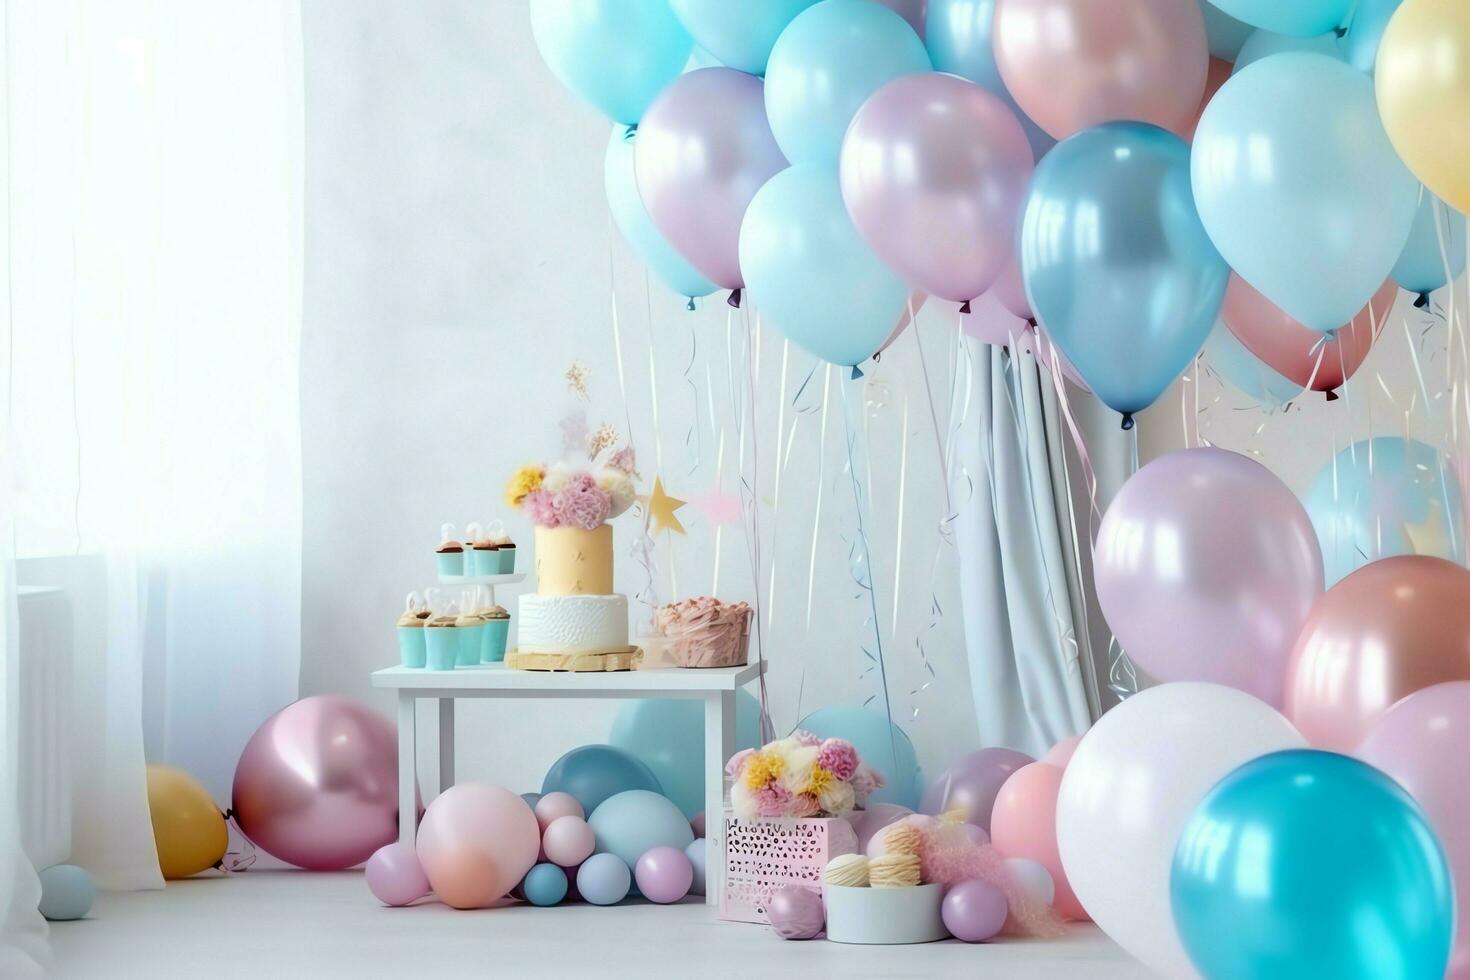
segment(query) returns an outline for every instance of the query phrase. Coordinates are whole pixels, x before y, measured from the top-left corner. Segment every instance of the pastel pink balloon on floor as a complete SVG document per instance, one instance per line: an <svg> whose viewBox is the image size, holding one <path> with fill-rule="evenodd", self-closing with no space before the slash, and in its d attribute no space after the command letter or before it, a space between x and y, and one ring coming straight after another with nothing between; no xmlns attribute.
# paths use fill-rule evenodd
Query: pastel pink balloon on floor
<svg viewBox="0 0 1470 980"><path fill-rule="evenodd" d="M424 815L417 836L417 854L431 885L442 900L459 908L485 908L510 892L536 863L541 841L540 829L531 807L518 795L500 787L464 782L449 788L431 803ZM473 866L473 874L466 870L467 861Z"/></svg>
<svg viewBox="0 0 1470 980"><path fill-rule="evenodd" d="M1123 485L1106 512L1099 528L1094 570L1098 599L1109 626L1130 658L1152 676L1164 681L1209 681L1244 690L1274 706L1282 704L1284 669L1293 644L1324 586L1324 571L1318 540L1307 513L1291 490L1264 466L1244 456L1212 447L1171 452L1145 465Z"/></svg>
<svg viewBox="0 0 1470 980"><path fill-rule="evenodd" d="M1339 581L1317 602L1300 633L1287 673L1286 713L1313 746L1351 753L1389 708L1404 697L1435 684L1470 679L1470 571L1450 561L1426 556L1398 556L1373 561Z"/></svg>
<svg viewBox="0 0 1470 980"><path fill-rule="evenodd" d="M397 734L392 724L372 709L350 697L323 695L301 699L271 716L249 740L236 768L232 793L232 813L241 830L257 847L290 864L311 870L340 870L363 863L379 848L398 838Z"/></svg>
<svg viewBox="0 0 1470 980"><path fill-rule="evenodd" d="M1052 906L1059 915L1070 920L1085 920L1088 916L1068 883L1061 861L1056 835L1056 810L1063 774L1063 768L1044 762L1037 762L1022 767L1007 779L997 796L990 823L991 842L1005 856L1031 859L1042 865L1050 875L1055 888Z"/></svg>

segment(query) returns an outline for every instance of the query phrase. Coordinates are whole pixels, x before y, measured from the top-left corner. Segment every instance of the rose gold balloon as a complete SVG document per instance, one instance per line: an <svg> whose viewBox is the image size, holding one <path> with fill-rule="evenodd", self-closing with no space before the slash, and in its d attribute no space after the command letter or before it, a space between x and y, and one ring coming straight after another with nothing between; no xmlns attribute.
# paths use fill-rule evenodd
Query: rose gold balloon
<svg viewBox="0 0 1470 980"><path fill-rule="evenodd" d="M1187 132L1199 106L1207 75L1208 49L1203 19L1197 3L1177 0L997 0L993 24L993 44L996 63L1007 89L1025 114L1057 140L1089 127L1113 120L1147 121L1180 134Z"/></svg>
<svg viewBox="0 0 1470 980"><path fill-rule="evenodd" d="M1191 142L1203 111L1218 90L1231 75L1233 64L1217 58L1211 57L1209 61L1204 91L1197 108L1194 112L1188 125L1180 134L1187 142Z"/></svg>
<svg viewBox="0 0 1470 980"><path fill-rule="evenodd" d="M1407 695L1436 683L1470 679L1470 571L1444 559L1422 556L1400 556L1374 561L1340 581L1318 600L1304 626L1287 666L1286 714L1313 746L1344 752L1353 751L1388 708Z"/></svg>
<svg viewBox="0 0 1470 980"><path fill-rule="evenodd" d="M1309 328L1287 314L1237 275L1232 272L1221 311L1221 319L1236 338L1263 362L1296 384L1327 393L1330 400L1336 398L1335 391L1360 367L1383 328L1398 291L1397 285L1390 279L1386 280L1364 308L1347 324L1328 334Z"/></svg>

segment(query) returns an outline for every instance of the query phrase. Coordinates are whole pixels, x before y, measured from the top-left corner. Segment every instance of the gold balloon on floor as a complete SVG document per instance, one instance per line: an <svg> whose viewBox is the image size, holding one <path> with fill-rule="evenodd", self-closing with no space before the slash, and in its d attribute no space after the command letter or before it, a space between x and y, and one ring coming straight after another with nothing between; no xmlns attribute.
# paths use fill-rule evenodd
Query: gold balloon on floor
<svg viewBox="0 0 1470 980"><path fill-rule="evenodd" d="M150 814L161 871L165 879L184 878L213 867L223 858L229 843L224 815L201 784L182 770L163 765L148 765L147 770L147 785Z"/></svg>
<svg viewBox="0 0 1470 980"><path fill-rule="evenodd" d="M1382 36L1378 50L1375 71L1376 98L1383 124L1397 153L1427 188L1459 212L1470 212L1470 3L1465 0L1406 0L1394 14Z"/></svg>

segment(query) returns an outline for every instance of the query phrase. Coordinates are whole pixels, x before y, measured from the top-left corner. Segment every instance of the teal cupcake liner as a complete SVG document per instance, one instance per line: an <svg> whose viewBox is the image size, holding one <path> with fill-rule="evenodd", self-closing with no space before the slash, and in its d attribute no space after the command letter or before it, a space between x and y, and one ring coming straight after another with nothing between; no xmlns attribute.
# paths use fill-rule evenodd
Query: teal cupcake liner
<svg viewBox="0 0 1470 980"><path fill-rule="evenodd" d="M503 547L494 552L497 556L497 574L511 574L515 572L516 554L518 549L514 547L505 548Z"/></svg>
<svg viewBox="0 0 1470 980"><path fill-rule="evenodd" d="M460 635L456 654L455 667L475 666L480 662L481 638L485 628L483 624L478 626L466 627L456 627L454 631Z"/></svg>
<svg viewBox="0 0 1470 980"><path fill-rule="evenodd" d="M423 627L397 627L401 663L403 667L424 668L426 661L426 643L424 634L428 631Z"/></svg>
<svg viewBox="0 0 1470 980"><path fill-rule="evenodd" d="M458 627L425 627L426 655L426 667L431 670L452 670L456 665L459 644Z"/></svg>
<svg viewBox="0 0 1470 980"><path fill-rule="evenodd" d="M469 558L469 574L479 576L495 575L499 573L499 550L487 549L489 550L472 550L468 552Z"/></svg>
<svg viewBox="0 0 1470 980"><path fill-rule="evenodd" d="M464 552L444 552L436 554L438 573L442 575L464 575Z"/></svg>
<svg viewBox="0 0 1470 980"><path fill-rule="evenodd" d="M483 639L481 647L481 663L498 663L503 661L506 653L510 618L489 620L483 628Z"/></svg>

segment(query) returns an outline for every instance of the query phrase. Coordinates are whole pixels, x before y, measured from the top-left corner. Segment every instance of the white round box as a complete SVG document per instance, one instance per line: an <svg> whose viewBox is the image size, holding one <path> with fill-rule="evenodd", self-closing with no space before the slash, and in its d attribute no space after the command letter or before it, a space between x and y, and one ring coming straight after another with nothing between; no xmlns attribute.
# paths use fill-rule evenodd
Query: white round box
<svg viewBox="0 0 1470 980"><path fill-rule="evenodd" d="M949 937L941 918L944 885L936 883L909 887L887 888L852 887L823 884L823 891L826 914L826 934L829 941L850 944L908 944L938 941Z"/></svg>

